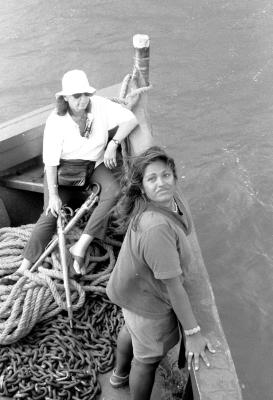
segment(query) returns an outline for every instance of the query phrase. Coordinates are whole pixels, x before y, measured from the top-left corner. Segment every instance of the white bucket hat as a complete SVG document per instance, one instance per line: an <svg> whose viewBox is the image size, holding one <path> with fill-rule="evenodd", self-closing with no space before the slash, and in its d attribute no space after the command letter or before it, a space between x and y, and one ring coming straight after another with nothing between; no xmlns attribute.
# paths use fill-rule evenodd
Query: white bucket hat
<svg viewBox="0 0 273 400"><path fill-rule="evenodd" d="M72 95L78 93L85 93L94 94L96 91L96 89L90 86L89 83L88 79L84 71L80 70L72 70L65 73L62 79L62 91L58 92L55 94L56 98L60 96Z"/></svg>

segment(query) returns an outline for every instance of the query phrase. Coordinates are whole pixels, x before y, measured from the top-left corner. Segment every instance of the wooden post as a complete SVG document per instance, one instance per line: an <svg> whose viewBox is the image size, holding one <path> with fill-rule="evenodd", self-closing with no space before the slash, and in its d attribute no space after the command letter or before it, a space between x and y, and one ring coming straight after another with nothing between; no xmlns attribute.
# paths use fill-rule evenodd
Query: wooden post
<svg viewBox="0 0 273 400"><path fill-rule="evenodd" d="M138 120L139 124L135 130L129 135L129 147L131 156L138 155L154 144L154 141L152 133L152 129L149 117L148 109L147 105L148 101L147 89L146 91L137 96L138 100L132 110L135 114ZM137 34L133 36L134 56L134 67L138 73L132 81L131 88L133 92L139 88L144 88L149 86L149 65L150 41L148 36L143 34Z"/></svg>
<svg viewBox="0 0 273 400"><path fill-rule="evenodd" d="M150 45L150 41L148 36L144 34L136 34L133 38L133 44L135 51L134 63L137 68L141 73L144 80L145 86L149 86L149 67Z"/></svg>

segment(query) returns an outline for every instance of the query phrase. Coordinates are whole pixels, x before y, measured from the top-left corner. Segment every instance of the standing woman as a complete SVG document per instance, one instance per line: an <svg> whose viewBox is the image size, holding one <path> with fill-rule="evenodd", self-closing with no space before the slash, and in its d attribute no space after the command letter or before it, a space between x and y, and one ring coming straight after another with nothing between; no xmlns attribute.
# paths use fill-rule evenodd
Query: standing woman
<svg viewBox="0 0 273 400"><path fill-rule="evenodd" d="M193 312L188 296L183 284L184 278L189 270L191 254L188 236L191 232L192 221L185 205L176 189L177 174L174 162L161 148L154 146L136 158L132 164L121 198L117 206L119 227L123 231L127 230L117 261L107 286L107 293L112 302L122 307L125 323L118 336L117 349L117 363L110 380L111 385L117 388L129 383L132 400L149 400L152 391L156 369L164 356L179 340L178 320L183 328L185 340L185 350L189 368L193 359L195 369L199 368L200 356L208 367L209 365L205 350L214 351L210 343L202 334Z"/></svg>
<svg viewBox="0 0 273 400"><path fill-rule="evenodd" d="M119 185L111 170L117 166L116 153L119 145L137 125L137 120L132 112L120 105L100 96L94 94L96 90L90 86L86 74L80 70L72 70L64 74L62 81L62 91L56 93L56 108L48 117L44 131L43 152L43 160L45 167L44 192L44 210L35 226L24 251L24 257L21 267L28 268L38 259L49 242L56 229L57 216L63 204L69 205L69 202L79 195L78 188L72 187L66 182L61 181L60 169L66 164L73 173L73 166L84 164L88 172L87 180L83 183L88 185L89 181L94 181L100 184L101 188L99 203L92 213L82 234L77 242L71 247L70 252L74 259L74 268L77 273L84 273L83 267L86 250L94 238L103 238L105 231L105 218L113 205L119 192ZM117 131L109 142L109 134L112 129ZM71 185L77 184L71 181Z"/></svg>

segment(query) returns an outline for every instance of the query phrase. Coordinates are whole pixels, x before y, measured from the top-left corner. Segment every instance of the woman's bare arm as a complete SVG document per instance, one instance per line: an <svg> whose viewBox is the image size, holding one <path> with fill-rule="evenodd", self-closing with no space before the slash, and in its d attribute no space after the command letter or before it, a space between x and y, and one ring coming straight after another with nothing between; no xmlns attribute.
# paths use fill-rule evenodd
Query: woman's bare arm
<svg viewBox="0 0 273 400"><path fill-rule="evenodd" d="M47 215L49 211L56 217L57 217L62 205L62 203L58 193L57 176L57 166L46 166L46 171L47 181L49 193L49 203L46 211Z"/></svg>
<svg viewBox="0 0 273 400"><path fill-rule="evenodd" d="M170 300L174 311L182 326L184 330L190 330L198 326L197 322L195 317L186 291L183 285L183 280L181 275L175 278L167 279L163 280L167 288ZM186 337L186 341L185 345L186 351L186 357L188 361L188 368L191 369L191 362L194 357L194 367L196 370L199 369L199 357L201 356L207 366L209 367L209 362L207 357L205 353L206 348L213 353L215 352L210 343L200 332L194 334Z"/></svg>

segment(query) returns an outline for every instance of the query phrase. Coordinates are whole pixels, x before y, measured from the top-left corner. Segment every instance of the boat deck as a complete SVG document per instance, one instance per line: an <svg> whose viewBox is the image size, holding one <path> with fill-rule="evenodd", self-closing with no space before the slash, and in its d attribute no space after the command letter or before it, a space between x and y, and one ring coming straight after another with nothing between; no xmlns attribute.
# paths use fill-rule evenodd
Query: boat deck
<svg viewBox="0 0 273 400"><path fill-rule="evenodd" d="M128 400L130 396L129 387L130 386L126 386L122 388L116 389L111 386L109 382L110 377L112 373L110 370L107 374L100 375L99 380L101 384L102 390L101 394L99 395L97 400ZM159 374L157 374L156 377L156 383L154 386L151 398L151 400L159 400L162 398L161 395L161 387Z"/></svg>

